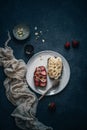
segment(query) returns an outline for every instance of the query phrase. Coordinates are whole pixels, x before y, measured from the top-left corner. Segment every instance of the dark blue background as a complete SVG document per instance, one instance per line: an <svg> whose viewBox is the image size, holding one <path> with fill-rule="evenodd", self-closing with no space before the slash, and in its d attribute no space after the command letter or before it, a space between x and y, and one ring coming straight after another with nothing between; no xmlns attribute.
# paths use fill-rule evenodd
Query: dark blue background
<svg viewBox="0 0 87 130"><path fill-rule="evenodd" d="M22 58L26 63L29 59L29 57L26 57L24 53L24 48L25 44L29 44L30 43L34 46L35 50L34 52L36 53L43 50L52 50L58 52L64 56L68 61L70 65L71 71L71 75L69 83L65 89L60 93L54 96L49 97L45 97L38 105L37 114L38 119L45 124L54 128L54 130L87 130L87 5L86 0L50 0L42 0L44 1L39 0L33 1L35 0L0 0L0 46L4 48L4 42L6 41L7 37L7 31L9 30L12 36L12 30L14 26L20 23L24 23L28 25L29 25L31 34L29 38L25 41L21 43L20 43L12 38L12 41L8 44L13 48L15 57L18 59ZM16 127L15 123L14 118L10 116L15 107L7 100L5 93L5 89L3 85L3 80L4 82L5 78L4 72L2 67L0 67L0 130L18 130L20 129ZM72 45L70 49L70 50L67 51L64 47L64 45L66 41L70 41L70 42L74 39L79 40L80 42L80 47L77 49L72 48ZM41 43L41 38L37 41L35 40L34 29L35 26L37 26L39 30L43 31L43 35L42 38L46 39L45 43ZM55 112L50 112L48 109L48 105L51 101L56 103L56 108L57 108ZM38 93L37 96L39 97Z"/></svg>

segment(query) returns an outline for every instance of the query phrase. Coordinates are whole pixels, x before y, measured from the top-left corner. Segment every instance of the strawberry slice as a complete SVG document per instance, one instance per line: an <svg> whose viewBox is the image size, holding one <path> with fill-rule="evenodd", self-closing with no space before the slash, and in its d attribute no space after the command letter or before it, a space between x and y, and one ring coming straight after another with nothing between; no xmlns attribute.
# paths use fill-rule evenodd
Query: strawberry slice
<svg viewBox="0 0 87 130"><path fill-rule="evenodd" d="M41 71L46 71L44 66L40 66Z"/></svg>
<svg viewBox="0 0 87 130"><path fill-rule="evenodd" d="M40 71L41 70L40 66L38 67L36 67L36 71Z"/></svg>
<svg viewBox="0 0 87 130"><path fill-rule="evenodd" d="M39 82L35 82L35 86L39 86L41 84Z"/></svg>
<svg viewBox="0 0 87 130"><path fill-rule="evenodd" d="M41 70L41 68L40 67L36 67L35 71L38 72L36 71L40 72Z"/></svg>
<svg viewBox="0 0 87 130"><path fill-rule="evenodd" d="M47 82L43 83L44 82L40 82L40 86L43 87L45 87L47 84Z"/></svg>
<svg viewBox="0 0 87 130"><path fill-rule="evenodd" d="M45 78L43 79L47 79L47 75L41 75L40 79Z"/></svg>
<svg viewBox="0 0 87 130"><path fill-rule="evenodd" d="M39 82L39 80L40 82L39 77L34 77L34 81L37 82Z"/></svg>
<svg viewBox="0 0 87 130"><path fill-rule="evenodd" d="M37 75L41 73L39 71L35 71L34 74L35 75Z"/></svg>
<svg viewBox="0 0 87 130"><path fill-rule="evenodd" d="M42 75L46 76L47 74L45 70L43 71L41 71L41 75Z"/></svg>

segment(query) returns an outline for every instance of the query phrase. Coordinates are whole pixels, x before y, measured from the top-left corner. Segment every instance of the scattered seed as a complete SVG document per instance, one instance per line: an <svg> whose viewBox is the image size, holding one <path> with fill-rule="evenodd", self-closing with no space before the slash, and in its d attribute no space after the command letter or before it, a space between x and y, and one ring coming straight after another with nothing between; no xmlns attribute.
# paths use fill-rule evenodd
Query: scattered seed
<svg viewBox="0 0 87 130"><path fill-rule="evenodd" d="M37 32L35 32L36 37L39 33Z"/></svg>
<svg viewBox="0 0 87 130"><path fill-rule="evenodd" d="M40 34L42 34L42 31L40 31Z"/></svg>
<svg viewBox="0 0 87 130"><path fill-rule="evenodd" d="M36 40L39 39L40 36L38 36L40 35L36 36Z"/></svg>
<svg viewBox="0 0 87 130"><path fill-rule="evenodd" d="M37 30L37 29L36 25L34 29Z"/></svg>
<svg viewBox="0 0 87 130"><path fill-rule="evenodd" d="M42 40L43 44L45 41L43 38Z"/></svg>

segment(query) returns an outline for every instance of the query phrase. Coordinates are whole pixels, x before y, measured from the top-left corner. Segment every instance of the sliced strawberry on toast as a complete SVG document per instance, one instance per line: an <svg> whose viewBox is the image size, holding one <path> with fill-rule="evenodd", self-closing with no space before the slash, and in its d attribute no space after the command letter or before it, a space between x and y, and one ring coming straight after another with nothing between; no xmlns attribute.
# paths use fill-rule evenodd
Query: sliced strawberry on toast
<svg viewBox="0 0 87 130"><path fill-rule="evenodd" d="M37 66L34 72L34 76L33 79L34 77L34 82L35 86L42 87L46 87L47 83L47 74L46 70L44 66L39 66L38 68Z"/></svg>

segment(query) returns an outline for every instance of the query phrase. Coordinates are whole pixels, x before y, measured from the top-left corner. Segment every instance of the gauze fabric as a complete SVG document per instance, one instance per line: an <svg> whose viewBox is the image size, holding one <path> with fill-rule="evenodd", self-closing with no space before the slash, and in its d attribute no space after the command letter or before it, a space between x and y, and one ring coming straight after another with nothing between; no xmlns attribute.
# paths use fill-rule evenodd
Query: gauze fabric
<svg viewBox="0 0 87 130"><path fill-rule="evenodd" d="M26 72L26 65L24 61L22 60L18 60L14 57L13 52L13 51L10 47L6 46L5 48L0 48L0 66L2 66L4 67L4 71L7 77L5 81L4 80L4 84L6 91L6 95L8 99L12 104L16 106L16 108L11 115L14 117L15 117L16 125L20 128L24 130L53 130L52 128L47 126L40 122L38 120L35 116L37 108L38 100L35 94L30 90L26 81L26 76L25 78Z"/></svg>

